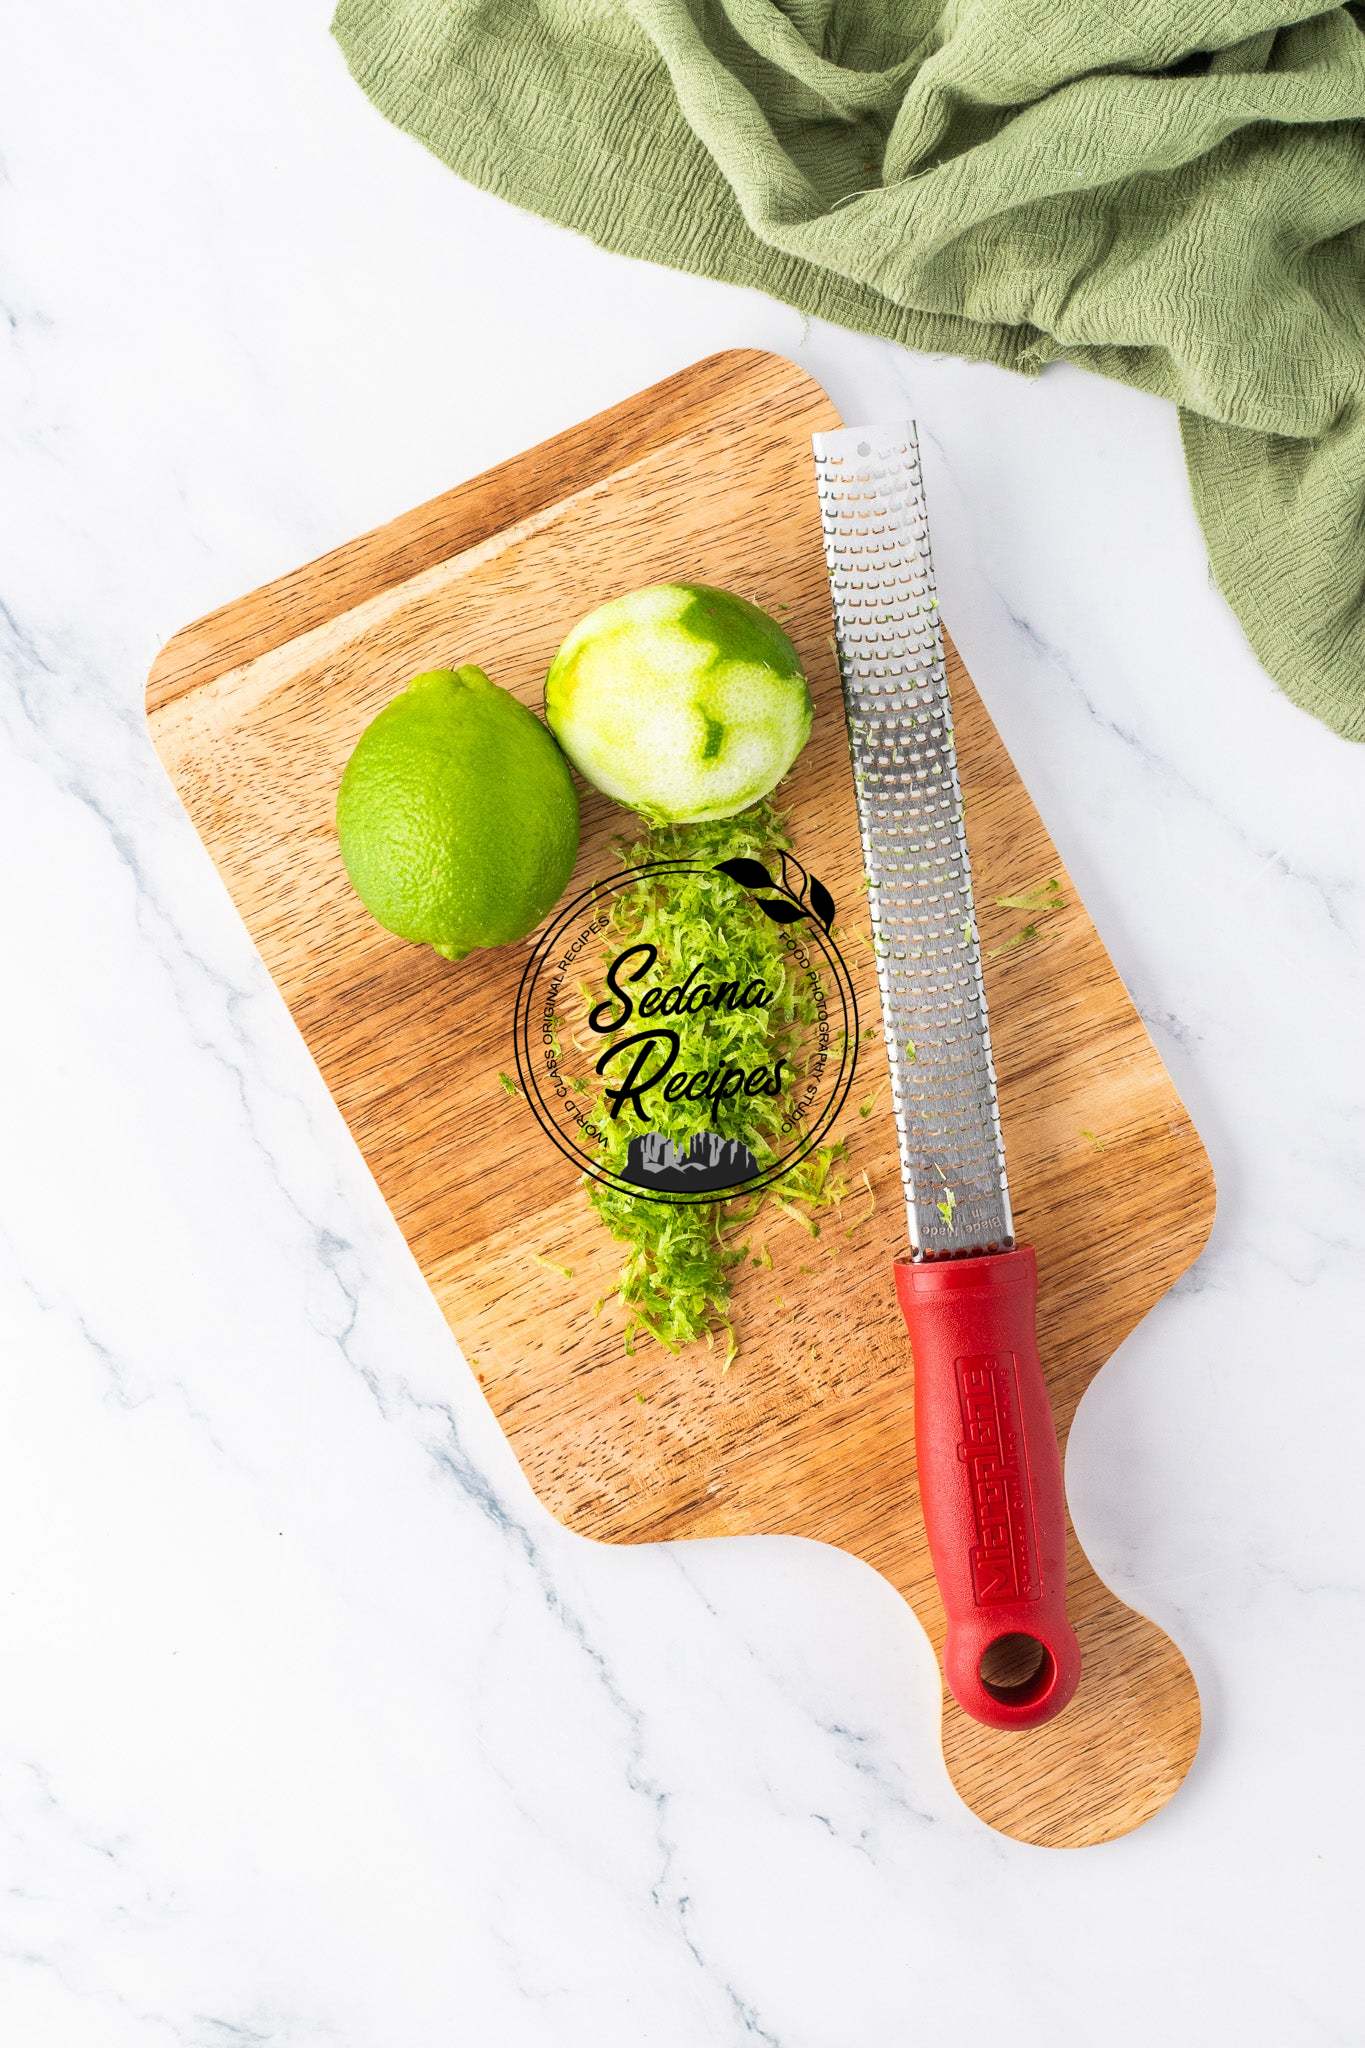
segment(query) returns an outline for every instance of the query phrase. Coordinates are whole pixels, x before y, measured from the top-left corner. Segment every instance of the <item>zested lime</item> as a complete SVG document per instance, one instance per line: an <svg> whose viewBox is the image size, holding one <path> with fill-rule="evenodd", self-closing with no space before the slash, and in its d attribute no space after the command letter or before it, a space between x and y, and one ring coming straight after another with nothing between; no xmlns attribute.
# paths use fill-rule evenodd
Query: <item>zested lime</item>
<svg viewBox="0 0 1365 2048"><path fill-rule="evenodd" d="M474 948L501 946L529 934L559 897L571 876L578 845L578 803L569 767L550 733L538 719L476 666L418 674L362 733L342 777L335 811L340 849L350 880L368 911L388 930L457 961Z"/></svg>
<svg viewBox="0 0 1365 2048"><path fill-rule="evenodd" d="M548 673L545 701L547 720L576 769L596 787L655 823L715 820L737 814L767 795L792 764L809 736L813 714L809 689L792 642L772 618L745 598L700 584L648 585L609 602L587 615L566 637Z"/></svg>

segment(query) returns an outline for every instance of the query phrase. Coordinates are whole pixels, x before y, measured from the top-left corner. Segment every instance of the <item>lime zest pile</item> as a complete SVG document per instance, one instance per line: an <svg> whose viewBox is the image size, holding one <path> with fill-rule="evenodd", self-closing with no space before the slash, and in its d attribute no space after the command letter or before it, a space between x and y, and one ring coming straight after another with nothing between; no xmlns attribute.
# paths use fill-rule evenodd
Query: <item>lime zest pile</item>
<svg viewBox="0 0 1365 2048"><path fill-rule="evenodd" d="M789 850L789 834L775 807L765 801L733 819L657 827L616 847L625 868L687 859L701 871L633 890L613 909L611 937L655 946L661 979L696 968L699 981L760 979L775 994L771 1007L712 1014L708 1029L709 1056L749 1070L782 1057L796 1065L802 1031L815 1018L810 996L793 973L777 927L764 917L737 919L730 915L740 885L714 870L718 862ZM673 1352L696 1340L725 1344L720 1370L727 1372L740 1347L729 1306L738 1268L772 1269L772 1251L749 1243L746 1234L760 1218L793 1223L810 1239L819 1239L822 1215L835 1214L849 1189L842 1167L846 1149L842 1141L818 1145L766 1187L711 1203L677 1204L648 1200L601 1182L586 1183L589 1203L610 1233L628 1248L614 1292L624 1308L623 1338L628 1355L644 1337ZM784 1096L742 1095L716 1101L677 1101L671 1137L678 1143L709 1129L745 1144L764 1168L791 1142L781 1130ZM603 1165L619 1175L627 1164L630 1140L647 1128L631 1103L614 1119L599 1094L592 1119L605 1133L598 1146Z"/></svg>

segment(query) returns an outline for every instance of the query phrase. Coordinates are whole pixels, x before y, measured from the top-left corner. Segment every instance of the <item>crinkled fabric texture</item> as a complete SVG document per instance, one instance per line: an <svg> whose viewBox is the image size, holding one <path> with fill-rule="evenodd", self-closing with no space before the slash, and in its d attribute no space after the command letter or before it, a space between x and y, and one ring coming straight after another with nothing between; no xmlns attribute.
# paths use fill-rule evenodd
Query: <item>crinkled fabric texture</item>
<svg viewBox="0 0 1365 2048"><path fill-rule="evenodd" d="M811 313L928 351L956 353L1032 373L1061 358L1174 400L1214 572L1266 667L1294 700L1352 739L1365 738L1365 8L1275 0L768 0L340 0L333 28L356 78L382 111L474 183L620 251L765 290Z"/></svg>

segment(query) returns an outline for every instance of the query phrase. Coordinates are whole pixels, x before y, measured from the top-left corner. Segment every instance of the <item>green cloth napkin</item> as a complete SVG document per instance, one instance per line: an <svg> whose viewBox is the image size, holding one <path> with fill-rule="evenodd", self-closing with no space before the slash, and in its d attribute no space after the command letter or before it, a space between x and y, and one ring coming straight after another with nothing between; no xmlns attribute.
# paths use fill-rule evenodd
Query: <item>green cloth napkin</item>
<svg viewBox="0 0 1365 2048"><path fill-rule="evenodd" d="M628 254L766 290L807 312L928 351L957 353L1034 374L1061 357L1177 402L1192 486L1215 574L1265 666L1295 701L1350 738L1365 738L1365 9L1299 0L747 0L341 0L332 26L356 78L380 109L474 183ZM1151 660L1167 659L1155 607Z"/></svg>

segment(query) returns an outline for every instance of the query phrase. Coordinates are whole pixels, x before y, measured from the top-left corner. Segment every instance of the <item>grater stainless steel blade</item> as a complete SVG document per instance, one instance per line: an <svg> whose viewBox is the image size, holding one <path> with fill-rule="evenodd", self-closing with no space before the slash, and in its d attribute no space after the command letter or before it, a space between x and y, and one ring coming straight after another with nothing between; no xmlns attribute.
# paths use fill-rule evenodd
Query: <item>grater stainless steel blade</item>
<svg viewBox="0 0 1365 2048"><path fill-rule="evenodd" d="M825 552L832 592L911 1245L916 1257L954 1256L1007 1248L1014 1240L1011 1213L917 433L912 421L827 432L814 438Z"/></svg>
<svg viewBox="0 0 1365 2048"><path fill-rule="evenodd" d="M943 1669L952 1696L975 1720L1018 1730L1039 1726L1065 1709L1080 1680L1080 1648L1067 1614L1067 1526L1060 1456L1036 1334L1037 1273L1033 1248L1014 1242L948 688L916 431L905 422L840 430L814 437L817 471L912 1253L895 1263L895 1285L913 1352L916 1467L920 1504L945 1613Z"/></svg>

